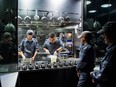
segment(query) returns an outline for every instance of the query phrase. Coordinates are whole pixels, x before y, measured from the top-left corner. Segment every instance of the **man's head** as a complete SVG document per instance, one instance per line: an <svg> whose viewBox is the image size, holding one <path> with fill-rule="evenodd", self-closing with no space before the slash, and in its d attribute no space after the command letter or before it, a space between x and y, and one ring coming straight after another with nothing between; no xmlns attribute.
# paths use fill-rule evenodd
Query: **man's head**
<svg viewBox="0 0 116 87"><path fill-rule="evenodd" d="M4 43L8 43L12 41L12 37L11 33L7 32L6 31L3 35L3 39Z"/></svg>
<svg viewBox="0 0 116 87"><path fill-rule="evenodd" d="M52 31L49 35L49 39L51 43L54 43L55 42L56 34L53 32Z"/></svg>
<svg viewBox="0 0 116 87"><path fill-rule="evenodd" d="M33 30L28 30L26 34L27 35L27 39L31 40L33 36L34 33Z"/></svg>
<svg viewBox="0 0 116 87"><path fill-rule="evenodd" d="M81 43L84 44L85 43L89 43L92 39L92 33L89 31L84 31L77 37L81 39Z"/></svg>
<svg viewBox="0 0 116 87"><path fill-rule="evenodd" d="M116 38L116 21L110 21L112 22L107 22L102 28L101 30L96 33L104 35L104 40L106 44L108 44L115 43L116 41L115 42Z"/></svg>

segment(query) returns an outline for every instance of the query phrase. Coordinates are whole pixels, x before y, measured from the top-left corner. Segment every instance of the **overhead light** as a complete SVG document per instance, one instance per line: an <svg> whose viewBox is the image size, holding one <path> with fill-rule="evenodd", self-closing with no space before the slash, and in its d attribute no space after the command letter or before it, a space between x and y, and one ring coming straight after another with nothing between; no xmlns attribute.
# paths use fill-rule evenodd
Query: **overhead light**
<svg viewBox="0 0 116 87"><path fill-rule="evenodd" d="M89 13L95 13L97 11L95 10L90 10Z"/></svg>
<svg viewBox="0 0 116 87"><path fill-rule="evenodd" d="M102 4L101 7L103 8L107 8L112 6L112 4Z"/></svg>
<svg viewBox="0 0 116 87"><path fill-rule="evenodd" d="M86 1L86 3L87 5L91 4L91 1Z"/></svg>

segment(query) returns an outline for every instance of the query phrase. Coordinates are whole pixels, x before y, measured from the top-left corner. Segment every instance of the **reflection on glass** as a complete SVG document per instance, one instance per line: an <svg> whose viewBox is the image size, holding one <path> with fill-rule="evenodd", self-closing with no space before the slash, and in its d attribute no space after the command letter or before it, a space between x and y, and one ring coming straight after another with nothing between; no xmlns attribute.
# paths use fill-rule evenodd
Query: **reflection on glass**
<svg viewBox="0 0 116 87"><path fill-rule="evenodd" d="M17 71L17 37L16 39L17 33L16 34L17 29L16 31L17 21L16 17L17 11L17 7L15 7L16 5L16 0L12 0L12 3L7 3L10 1L6 0L1 0L0 7L1 8L0 11L1 15L0 13L1 18L0 16L1 19L0 20L1 20L0 25L0 73L7 72L13 72Z"/></svg>

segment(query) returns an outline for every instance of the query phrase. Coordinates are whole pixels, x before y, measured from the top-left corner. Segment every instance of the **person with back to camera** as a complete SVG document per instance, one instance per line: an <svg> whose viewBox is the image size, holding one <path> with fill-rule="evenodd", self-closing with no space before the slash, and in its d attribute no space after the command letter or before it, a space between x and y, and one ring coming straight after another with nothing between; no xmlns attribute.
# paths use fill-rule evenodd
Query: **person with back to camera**
<svg viewBox="0 0 116 87"><path fill-rule="evenodd" d="M34 61L37 54L39 50L39 45L37 40L35 39L37 38L33 38L34 33L33 30L28 30L26 34L26 38L22 39L22 40L19 46L19 50L18 54L22 56L23 60L25 60L27 58L31 58L32 61Z"/></svg>
<svg viewBox="0 0 116 87"><path fill-rule="evenodd" d="M116 87L116 84L114 80L115 80L116 74L115 66L116 66L115 60L116 56L116 21L110 21L112 22L107 22L102 28L101 30L97 32L97 33L101 35L101 33L104 37L105 44L109 45L108 46L106 49L106 52L100 63L100 67L99 70L95 70L90 73L90 74L93 79L92 81L96 84L96 87Z"/></svg>
<svg viewBox="0 0 116 87"><path fill-rule="evenodd" d="M90 72L93 71L95 60L95 52L94 47L91 43L92 37L92 33L89 31L83 31L80 36L77 37L80 38L81 42L79 56L80 60L78 62L76 67L77 73L77 75L79 78L78 82L77 87L93 87L92 79L90 75Z"/></svg>

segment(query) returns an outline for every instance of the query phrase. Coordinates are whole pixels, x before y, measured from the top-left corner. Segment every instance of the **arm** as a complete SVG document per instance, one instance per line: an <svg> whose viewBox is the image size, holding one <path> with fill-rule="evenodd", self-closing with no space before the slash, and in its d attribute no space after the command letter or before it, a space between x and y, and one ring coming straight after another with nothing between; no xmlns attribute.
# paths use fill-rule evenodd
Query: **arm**
<svg viewBox="0 0 116 87"><path fill-rule="evenodd" d="M50 54L49 50L45 48L42 49L48 54Z"/></svg>
<svg viewBox="0 0 116 87"><path fill-rule="evenodd" d="M63 50L63 49L64 48L60 47L55 51L59 52Z"/></svg>
<svg viewBox="0 0 116 87"><path fill-rule="evenodd" d="M60 53L63 49L63 45L62 41L59 40L57 43L58 43L59 48L56 49L56 51L54 51L54 55L58 56L57 55L59 51Z"/></svg>
<svg viewBox="0 0 116 87"><path fill-rule="evenodd" d="M49 50L47 48L46 42L47 40L44 42L43 49L47 54L50 54Z"/></svg>
<svg viewBox="0 0 116 87"><path fill-rule="evenodd" d="M63 50L63 42L59 40L59 46L61 46L57 49L55 50L58 52L59 52Z"/></svg>
<svg viewBox="0 0 116 87"><path fill-rule="evenodd" d="M35 38L35 44L36 42L35 47L35 51L33 57L31 58L32 60L33 61L38 53L39 51L39 44L37 40Z"/></svg>
<svg viewBox="0 0 116 87"><path fill-rule="evenodd" d="M23 53L22 51L18 52L18 55L19 53L22 57L24 61L26 58Z"/></svg>
<svg viewBox="0 0 116 87"><path fill-rule="evenodd" d="M33 62L38 52L37 50L36 50L32 58L31 59Z"/></svg>
<svg viewBox="0 0 116 87"><path fill-rule="evenodd" d="M24 59L22 60L26 59L23 53L24 49L24 40L22 40L18 48L18 55L19 55Z"/></svg>

